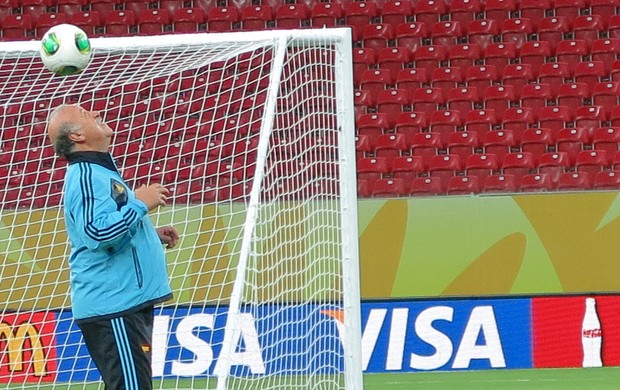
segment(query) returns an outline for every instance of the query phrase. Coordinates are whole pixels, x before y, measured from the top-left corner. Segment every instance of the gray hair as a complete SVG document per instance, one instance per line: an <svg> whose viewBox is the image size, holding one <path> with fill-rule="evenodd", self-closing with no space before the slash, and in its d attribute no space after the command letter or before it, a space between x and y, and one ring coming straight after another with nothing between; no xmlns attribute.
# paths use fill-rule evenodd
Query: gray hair
<svg viewBox="0 0 620 390"><path fill-rule="evenodd" d="M69 136L80 129L79 125L70 121L64 121L58 125L58 132L56 138L52 140L53 146L56 154L62 157L64 157L73 152L75 144L69 137ZM71 105L65 104L61 104L51 112L48 118L48 126L54 120L60 112Z"/></svg>

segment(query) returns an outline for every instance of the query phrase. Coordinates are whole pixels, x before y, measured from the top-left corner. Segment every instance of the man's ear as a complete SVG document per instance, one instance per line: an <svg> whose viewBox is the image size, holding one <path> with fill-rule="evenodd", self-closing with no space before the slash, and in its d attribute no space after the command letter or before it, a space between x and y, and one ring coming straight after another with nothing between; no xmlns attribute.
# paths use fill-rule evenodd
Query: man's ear
<svg viewBox="0 0 620 390"><path fill-rule="evenodd" d="M77 131L75 132L71 132L68 136L69 139L74 142L77 143L84 141L84 136L82 132L81 131Z"/></svg>

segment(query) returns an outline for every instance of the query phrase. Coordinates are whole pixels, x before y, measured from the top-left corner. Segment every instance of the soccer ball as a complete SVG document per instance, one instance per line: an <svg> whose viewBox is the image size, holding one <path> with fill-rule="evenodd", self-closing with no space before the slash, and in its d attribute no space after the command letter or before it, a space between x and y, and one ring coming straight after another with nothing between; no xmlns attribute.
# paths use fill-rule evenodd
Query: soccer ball
<svg viewBox="0 0 620 390"><path fill-rule="evenodd" d="M89 63L92 54L90 42L86 33L79 27L69 24L61 24L53 27L45 33L41 41L40 53L42 61L46 68L59 75L71 75L81 72Z"/></svg>

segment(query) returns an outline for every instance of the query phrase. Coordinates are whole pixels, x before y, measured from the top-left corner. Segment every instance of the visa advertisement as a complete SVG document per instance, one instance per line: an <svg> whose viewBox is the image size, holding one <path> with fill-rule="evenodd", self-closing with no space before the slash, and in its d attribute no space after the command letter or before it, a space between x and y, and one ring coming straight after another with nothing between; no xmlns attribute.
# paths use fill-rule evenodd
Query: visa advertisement
<svg viewBox="0 0 620 390"><path fill-rule="evenodd" d="M476 299L368 302L362 303L362 366L365 373L568 367L620 366L620 295L594 296ZM266 305L238 314L234 343L236 347L226 367L219 359L227 314L225 309L204 308L158 309L155 316L152 351L153 376L166 378L213 376L223 368L238 376L290 375L308 372L337 373L343 370L342 312L339 308L321 305ZM0 319L0 383L96 381L99 375L90 359L69 311L4 314Z"/></svg>

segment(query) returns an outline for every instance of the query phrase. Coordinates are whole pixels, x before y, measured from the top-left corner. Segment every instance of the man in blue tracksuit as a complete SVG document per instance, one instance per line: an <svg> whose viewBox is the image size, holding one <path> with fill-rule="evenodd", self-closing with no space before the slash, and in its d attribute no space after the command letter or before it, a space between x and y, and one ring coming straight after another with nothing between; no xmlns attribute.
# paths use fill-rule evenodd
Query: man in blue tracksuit
<svg viewBox="0 0 620 390"><path fill-rule="evenodd" d="M176 245L178 234L173 227L154 228L148 216L149 211L165 204L168 190L160 184L140 187L133 192L123 181L108 151L113 131L101 119L97 111L88 111L77 105L61 105L51 113L48 123L49 136L57 154L66 158L69 164L65 178L64 201L66 227L71 247L71 254L69 259L73 315L82 332L90 354L100 372L108 390L143 390L152 388L151 349L153 318L153 305L172 298L162 244L170 248Z"/></svg>

